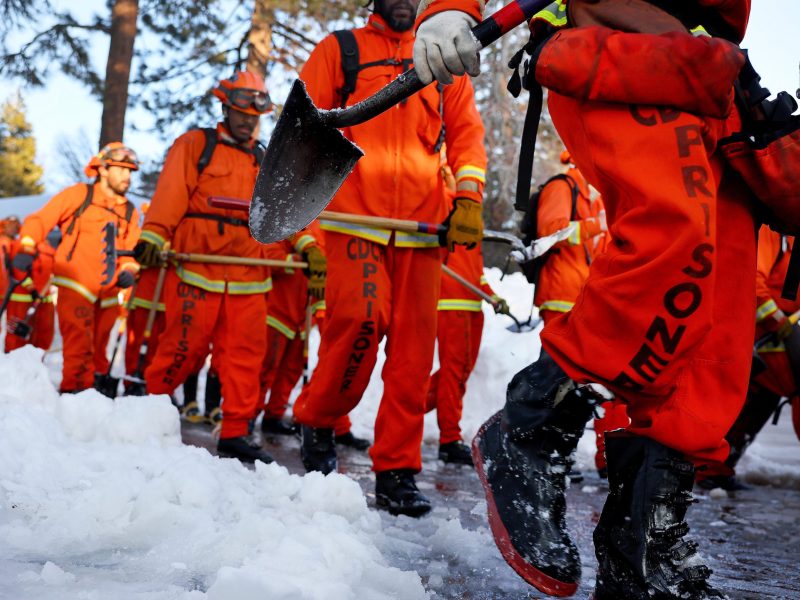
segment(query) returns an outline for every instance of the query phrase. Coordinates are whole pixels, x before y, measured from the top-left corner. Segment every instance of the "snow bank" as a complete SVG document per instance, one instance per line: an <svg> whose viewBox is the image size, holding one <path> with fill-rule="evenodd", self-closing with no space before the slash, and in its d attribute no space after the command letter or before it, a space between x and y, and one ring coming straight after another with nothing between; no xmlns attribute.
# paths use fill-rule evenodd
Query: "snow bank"
<svg viewBox="0 0 800 600"><path fill-rule="evenodd" d="M21 598L60 597L168 598L371 599L405 599L428 598L418 575L389 567L378 548L383 536L379 515L369 510L358 483L342 475L299 477L276 465L260 465L252 472L236 461L218 459L202 449L181 445L178 417L166 396L110 400L93 391L59 397L51 385L39 351L29 347L0 357L0 534L0 573L5 595Z"/></svg>

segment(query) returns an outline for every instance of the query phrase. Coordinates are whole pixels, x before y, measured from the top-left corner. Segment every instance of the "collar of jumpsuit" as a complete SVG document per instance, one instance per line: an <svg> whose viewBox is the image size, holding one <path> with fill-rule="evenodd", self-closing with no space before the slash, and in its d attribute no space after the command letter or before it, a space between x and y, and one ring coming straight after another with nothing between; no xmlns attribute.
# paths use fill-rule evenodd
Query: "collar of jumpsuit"
<svg viewBox="0 0 800 600"><path fill-rule="evenodd" d="M413 40L414 36L413 28L404 32L398 32L390 28L389 26L383 17L374 13L369 18L367 24L367 28L374 29L378 31L386 37L397 40L399 42L408 41Z"/></svg>

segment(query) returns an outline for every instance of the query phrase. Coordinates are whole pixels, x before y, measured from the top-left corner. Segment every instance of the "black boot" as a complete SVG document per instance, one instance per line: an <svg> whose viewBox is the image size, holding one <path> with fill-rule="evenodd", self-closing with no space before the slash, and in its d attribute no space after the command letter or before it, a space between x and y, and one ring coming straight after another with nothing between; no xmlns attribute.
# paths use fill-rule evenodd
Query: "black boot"
<svg viewBox="0 0 800 600"><path fill-rule="evenodd" d="M307 472L314 471L319 471L326 475L337 470L337 458L334 437L334 430L330 428L313 428L301 424L301 460Z"/></svg>
<svg viewBox="0 0 800 600"><path fill-rule="evenodd" d="M438 454L439 459L446 463L468 465L473 467L473 462L470 449L461 439L444 444L440 444Z"/></svg>
<svg viewBox="0 0 800 600"><path fill-rule="evenodd" d="M221 383L217 374L209 371L206 378L204 401L205 406L204 411L204 416L208 419L213 421L215 416L221 413L219 409L222 397L221 390Z"/></svg>
<svg viewBox="0 0 800 600"><path fill-rule="evenodd" d="M261 423L261 431L266 434L270 434L285 435L289 436L297 434L297 426L291 423L287 423L281 419L268 418L264 416Z"/></svg>
<svg viewBox="0 0 800 600"><path fill-rule="evenodd" d="M118 389L119 379L111 376L110 374L102 373L94 373L94 383L93 387L102 394L112 399L116 398Z"/></svg>
<svg viewBox="0 0 800 600"><path fill-rule="evenodd" d="M584 386L577 386L543 350L539 359L514 377L508 387L506 406L483 425L473 442L473 452L479 477L486 491L490 524L496 543L504 558L519 575L542 592L560 596L571 595L576 591L581 573L579 553L566 528L566 477L573 455L596 401L593 392Z"/></svg>
<svg viewBox="0 0 800 600"><path fill-rule="evenodd" d="M414 477L415 470L405 469L376 472L376 504L378 508L386 510L393 515L404 515L414 517L420 517L431 510L431 503L417 488Z"/></svg>
<svg viewBox="0 0 800 600"><path fill-rule="evenodd" d="M594 600L679 600L699 600L725 597L706 582L712 571L698 562L695 543L683 539L689 529L684 519L688 506L694 502L691 493L694 477L694 467L677 452L646 438L618 434L606 436L606 454L608 463L610 492L594 534L594 541L598 564Z"/></svg>
<svg viewBox="0 0 800 600"><path fill-rule="evenodd" d="M187 406L192 403L196 403L197 399L198 373L191 373L185 380L182 386L184 399L184 406Z"/></svg>
<svg viewBox="0 0 800 600"><path fill-rule="evenodd" d="M220 439L217 446L217 452L219 456L231 458L236 458L243 462L253 463L257 460L268 464L274 461L273 457L261 448L261 446L251 441L245 436Z"/></svg>
<svg viewBox="0 0 800 600"><path fill-rule="evenodd" d="M335 436L335 443L341 445L352 448L359 451L366 451L371 445L367 439L357 437L350 431L346 432L346 433Z"/></svg>
<svg viewBox="0 0 800 600"><path fill-rule="evenodd" d="M746 450L774 413L781 401L780 395L756 385L751 385L746 398L743 408L726 436L730 446L730 453L725 463L729 468L734 469Z"/></svg>

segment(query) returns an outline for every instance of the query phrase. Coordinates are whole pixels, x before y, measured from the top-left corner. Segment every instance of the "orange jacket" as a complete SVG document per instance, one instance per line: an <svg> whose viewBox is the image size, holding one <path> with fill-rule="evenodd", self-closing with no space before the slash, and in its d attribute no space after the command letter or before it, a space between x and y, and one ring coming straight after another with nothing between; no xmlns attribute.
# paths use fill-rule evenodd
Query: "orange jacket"
<svg viewBox="0 0 800 600"><path fill-rule="evenodd" d="M32 302L34 298L32 292L34 290L43 296L42 302L52 302L55 290L50 284L54 266L56 250L46 240L37 244L37 255L32 267L30 278L26 279L23 283L11 297L11 301L24 302ZM13 255L19 251L20 244L18 240L13 246Z"/></svg>
<svg viewBox="0 0 800 600"><path fill-rule="evenodd" d="M205 146L205 136L202 130L192 130L179 137L170 148L144 223L141 239L161 246L169 240L174 251L256 258L265 258L265 249L251 237L247 224L247 214L241 211L213 208L208 205L208 197L219 196L250 200L259 168L254 153L249 149L236 145L222 124L217 124L218 142L210 161L199 177L197 169L198 160ZM183 281L211 292L237 294L260 294L271 290L270 271L267 267L192 263L178 263L177 274ZM240 224L213 220L215 217L235 221ZM210 219L191 215L210 215ZM302 235L291 238L301 242Z"/></svg>
<svg viewBox="0 0 800 600"><path fill-rule="evenodd" d="M8 283L8 277L6 260L10 264L13 240L6 235L0 233L0 302L5 293Z"/></svg>
<svg viewBox="0 0 800 600"><path fill-rule="evenodd" d="M139 265L131 258L118 258L117 273L107 286L101 286L104 272L104 252L103 229L109 221L117 225L116 245L118 250L129 250L133 248L139 235L138 212L125 198L106 196L98 183L94 184L92 202L79 217L73 218L87 196L87 184L76 184L64 190L52 198L43 208L27 217L24 222L20 234L20 242L39 245L55 226L59 226L63 235L62 241L55 253L53 272L55 285L72 289L92 303L102 297L104 305L117 304L116 276L121 269L136 271Z"/></svg>
<svg viewBox="0 0 800 600"><path fill-rule="evenodd" d="M332 201L330 210L358 214L407 219L426 222L442 222L450 208L440 170L440 155L434 150L441 131L440 94L435 85L430 85L397 106L362 124L341 131L365 153ZM484 129L475 105L472 86L467 76L455 78L456 82L443 88L443 109L448 160L456 174L457 183L474 182L481 190L485 177L486 157L483 145ZM359 71L355 90L349 97L347 104L352 105L372 95L403 72L403 63L410 65L414 38L412 30L402 33L392 31L380 16L372 14L366 27L353 30L359 49L359 64L394 58L396 65L372 66ZM332 34L321 41L311 54L300 75L317 107L323 109L340 107L341 99L338 90L344 83L339 44ZM386 245L392 236L389 230L322 221L322 229L352 234ZM398 233L395 238L395 245L409 247L436 247L440 243L435 235Z"/></svg>
<svg viewBox="0 0 800 600"><path fill-rule="evenodd" d="M601 198L591 201L588 185L580 172L573 168L566 172L577 184L579 193L576 202L576 220L578 228L575 234L553 246L541 270L538 284L535 291L534 304L541 310L568 312L572 307L589 273L589 267L594 257L605 250L606 235L601 232L599 214L604 208ZM570 185L562 179L557 179L545 185L540 194L537 218L537 238L549 235L568 226L571 222L572 196Z"/></svg>
<svg viewBox="0 0 800 600"><path fill-rule="evenodd" d="M756 312L757 338L776 329L778 322L775 318L776 313L779 309L787 316L800 309L800 300L793 301L782 298L781 293L788 266L794 239L790 236L784 236L763 225L759 232L756 283L757 308Z"/></svg>
<svg viewBox="0 0 800 600"><path fill-rule="evenodd" d="M463 246L456 246L455 251L447 254L443 263L490 296L495 294L494 290L490 287L484 275L484 263L480 246L470 250ZM442 275L440 297L438 304L438 310L460 310L472 312L480 312L482 299L443 271Z"/></svg>

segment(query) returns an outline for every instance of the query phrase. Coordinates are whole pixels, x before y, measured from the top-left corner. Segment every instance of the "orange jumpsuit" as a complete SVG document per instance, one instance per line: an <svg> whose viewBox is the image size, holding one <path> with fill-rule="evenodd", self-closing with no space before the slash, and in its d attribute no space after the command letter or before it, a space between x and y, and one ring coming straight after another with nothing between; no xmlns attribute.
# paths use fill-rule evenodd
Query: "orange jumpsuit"
<svg viewBox="0 0 800 600"><path fill-rule="evenodd" d="M480 298L450 276L442 272L439 304L437 336L440 368L430 378L427 399L426 411L437 410L437 421L440 431L440 445L461 440L460 422L467 382L477 360L481 342L484 319ZM491 296L495 294L483 275L483 258L480 246L468 251L465 247L456 247L455 252L448 254L444 262L454 271Z"/></svg>
<svg viewBox="0 0 800 600"><path fill-rule="evenodd" d="M383 373L384 391L375 426L375 443L370 450L374 470L420 469L426 386L432 364L436 330L436 307L439 296L441 252L436 235L400 233L377 228L322 221L329 267L326 294L326 321L319 352L319 362L294 411L296 421L312 427L331 428L359 403L374 367L380 341L388 335ZM330 209L334 211L441 223L449 211L437 145L442 127L439 92L433 84L388 111L364 123L343 129L344 134L366 152L331 202ZM482 190L486 158L482 143L483 127L475 107L472 87L468 77L461 77L443 90L443 110L448 158L455 171L457 182L472 181ZM411 63L413 32L393 32L379 15L372 14L365 28L354 29L361 64L393 59L395 64L368 67L359 71L355 90L347 100L350 105L370 96L401 73ZM338 91L344 83L339 46L334 36L328 36L314 50L300 73L316 106L323 109L340 106Z"/></svg>
<svg viewBox="0 0 800 600"><path fill-rule="evenodd" d="M47 240L39 243L37 247L38 253L33 265L31 273L31 283L27 290L21 285L12 295L7 310L7 323L16 320L24 320L34 298L31 290L36 290L42 297L29 323L32 328L31 335L28 342L8 331L5 340L5 351L9 352L28 344L46 350L51 346L54 337L55 317L55 290L51 283L55 254L55 250Z"/></svg>
<svg viewBox="0 0 800 600"><path fill-rule="evenodd" d="M47 233L59 225L64 237L55 254L53 283L58 287L58 300L56 310L63 343L63 374L60 390L64 392L77 392L92 387L95 373L106 373L109 365L106 350L108 339L119 312L118 288L114 285L121 269L135 272L139 265L131 258L118 259L117 271L109 284L103 286L104 256L103 228L110 222L115 223L117 231L116 249L131 250L139 235L138 213L125 198L105 195L100 184L96 183L93 190L92 202L79 217L74 217L87 195L87 184L76 184L55 195L42 209L26 217L19 237L24 244L27 239L37 244L44 240Z"/></svg>
<svg viewBox="0 0 800 600"><path fill-rule="evenodd" d="M134 375L137 370L139 359L139 353L143 339L145 328L153 302L156 284L160 268L144 268L140 271L134 294L131 310L127 314L127 327L125 355L125 370L127 374ZM138 376L143 375L144 370L151 363L156 351L160 334L166 326L165 309L163 297L156 302L157 312L148 343L142 371Z"/></svg>
<svg viewBox="0 0 800 600"><path fill-rule="evenodd" d="M190 375L207 353L210 343L213 347L212 359L218 367L224 398L221 439L248 435L248 420L255 418L260 401L258 377L266 343L266 328L255 325L265 322L267 314L266 294L271 288L270 272L268 267L179 262L167 274L162 296L168 318L155 355L145 374L148 393L170 393ZM144 224L141 238L160 247L168 240L174 251L258 258L265 257L265 248L253 240L242 212L209 207L208 198L214 196L250 199L259 167L253 149L236 145L222 124L217 124L219 141L208 165L198 177L197 164L206 142L202 130L193 130L178 138L169 151Z"/></svg>

